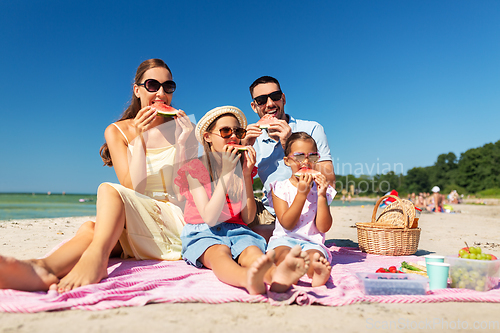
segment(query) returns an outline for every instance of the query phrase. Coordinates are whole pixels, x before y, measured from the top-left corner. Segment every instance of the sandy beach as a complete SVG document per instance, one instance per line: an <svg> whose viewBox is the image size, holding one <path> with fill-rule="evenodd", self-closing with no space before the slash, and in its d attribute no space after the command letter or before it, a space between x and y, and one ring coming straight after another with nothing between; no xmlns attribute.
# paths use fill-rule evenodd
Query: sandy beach
<svg viewBox="0 0 500 333"><path fill-rule="evenodd" d="M498 312L500 305L489 303L471 303L450 302L446 303L408 304L391 304L361 303L338 307L316 306L274 306L267 304L229 303L217 305L193 303L177 304L151 304L141 307L131 307L100 311L86 311L78 310L22 314L0 313L0 332L65 332L69 330L76 332L135 332L140 330L157 331L194 332L303 332L307 330L351 332L362 332L371 330L388 331L410 330L415 332L426 331L500 331ZM471 246L479 242L485 252L500 256L500 206L497 201L490 201L491 205L454 205L455 214L432 213L421 214L420 223L422 230L417 256L432 253L446 255L454 254L467 243ZM43 256L62 241L73 236L81 223L94 217L78 217L0 222L0 254L24 259ZM371 217L373 206L331 207L335 221L334 225L327 235L327 240L333 240L337 246L357 246L356 222L368 222Z"/></svg>

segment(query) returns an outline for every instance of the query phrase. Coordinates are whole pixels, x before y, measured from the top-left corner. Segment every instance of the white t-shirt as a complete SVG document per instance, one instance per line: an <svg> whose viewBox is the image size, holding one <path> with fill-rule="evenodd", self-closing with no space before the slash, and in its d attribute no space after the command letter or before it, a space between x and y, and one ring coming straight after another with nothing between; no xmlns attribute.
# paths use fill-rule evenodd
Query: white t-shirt
<svg viewBox="0 0 500 333"><path fill-rule="evenodd" d="M258 175L264 186L264 196L262 201L265 207L274 215L274 210L271 208L271 204L267 201L271 183L287 179L291 177L292 173L290 168L284 164L284 151L280 142L275 141L269 137L267 130L263 130L262 134L258 137L254 145L256 152L256 165L258 168ZM309 121L296 119L289 115L289 125L293 133L298 132L305 132L312 136L316 143L320 157L320 162L325 161L332 161L330 150L324 129L320 124L314 121Z"/></svg>
<svg viewBox="0 0 500 333"><path fill-rule="evenodd" d="M275 229L270 240L276 239L283 236L309 241L320 245L326 250L327 250L324 244L325 238L325 234L320 232L317 228L315 222L317 210L317 204L318 196L316 183L313 181L313 185L307 196L298 222L294 229L290 230L285 229L280 223L278 219L276 219ZM271 189L275 196L287 202L289 206L293 203L294 199L297 194L297 189L288 179L281 181L276 181L271 184ZM329 205L337 193L335 189L329 185L327 189L327 201ZM272 199L270 196L269 201L272 206Z"/></svg>

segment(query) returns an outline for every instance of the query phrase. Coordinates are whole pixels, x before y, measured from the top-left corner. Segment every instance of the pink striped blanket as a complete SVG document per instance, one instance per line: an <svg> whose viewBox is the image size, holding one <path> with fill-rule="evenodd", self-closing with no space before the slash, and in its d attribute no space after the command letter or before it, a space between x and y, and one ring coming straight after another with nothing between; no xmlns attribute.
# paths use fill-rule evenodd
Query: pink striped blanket
<svg viewBox="0 0 500 333"><path fill-rule="evenodd" d="M230 286L220 282L210 270L194 268L182 261L169 262L161 261L110 260L108 268L109 277L98 284L85 286L63 294L55 292L25 292L10 290L0 290L0 312L22 312L27 313L44 311L73 309L98 310L129 306L137 306L153 303L199 302L208 303L243 302L250 303L267 302L274 305L295 304L304 305L313 304L331 306L340 306L360 302L397 303L468 302L500 302L500 290L499 286L487 292L480 292L462 289L445 289L429 292L425 295L414 295L370 296L364 294L354 273L359 272L373 272L380 267L387 267L400 264L403 260L416 262L418 258L413 256L403 257L393 257L370 255L353 248L330 246L334 260L331 278L325 286L312 288L307 277L302 278L298 285L292 287L288 292L281 294L269 292L265 295L250 295L243 289Z"/></svg>

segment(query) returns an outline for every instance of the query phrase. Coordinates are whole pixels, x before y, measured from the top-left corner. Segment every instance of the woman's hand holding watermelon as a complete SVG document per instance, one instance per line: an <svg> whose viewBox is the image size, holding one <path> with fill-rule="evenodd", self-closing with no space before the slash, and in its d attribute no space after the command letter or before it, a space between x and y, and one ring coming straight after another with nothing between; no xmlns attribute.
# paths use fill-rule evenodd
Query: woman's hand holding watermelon
<svg viewBox="0 0 500 333"><path fill-rule="evenodd" d="M177 144L184 146L187 141L193 130L193 126L189 118L183 110L178 110L176 117L175 115L174 117L176 125L175 136L177 139Z"/></svg>
<svg viewBox="0 0 500 333"><path fill-rule="evenodd" d="M157 112L149 106L147 106L138 111L138 112L134 119L133 118L132 124L135 129L136 133L137 136L141 135L145 132L152 127L151 124L154 120Z"/></svg>

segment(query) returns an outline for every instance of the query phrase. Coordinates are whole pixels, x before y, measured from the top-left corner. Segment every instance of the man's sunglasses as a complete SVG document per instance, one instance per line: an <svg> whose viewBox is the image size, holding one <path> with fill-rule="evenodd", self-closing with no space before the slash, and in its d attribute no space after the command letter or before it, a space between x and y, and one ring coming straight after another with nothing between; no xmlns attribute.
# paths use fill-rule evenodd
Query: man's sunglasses
<svg viewBox="0 0 500 333"><path fill-rule="evenodd" d="M254 100L259 106L267 103L269 97L273 101L277 101L281 99L283 94L281 90L279 90L266 95L261 95L254 98Z"/></svg>
<svg viewBox="0 0 500 333"><path fill-rule="evenodd" d="M169 94L173 93L176 89L176 84L174 81L170 80L166 81L162 83L154 79L149 79L142 83L136 84L139 86L144 86L144 87L147 91L152 93L157 92L162 86L165 93Z"/></svg>
<svg viewBox="0 0 500 333"><path fill-rule="evenodd" d="M244 139L246 135L247 132L246 129L242 128L236 128L224 127L219 129L220 134L219 136L223 138L223 139L227 139L231 137L233 134L234 133L237 138L240 139ZM214 133L212 133L217 135L219 134Z"/></svg>
<svg viewBox="0 0 500 333"><path fill-rule="evenodd" d="M313 152L306 154L302 152L295 152L291 157L298 162L304 162L306 158L310 161L309 162L315 163L319 161L320 155L318 152Z"/></svg>

